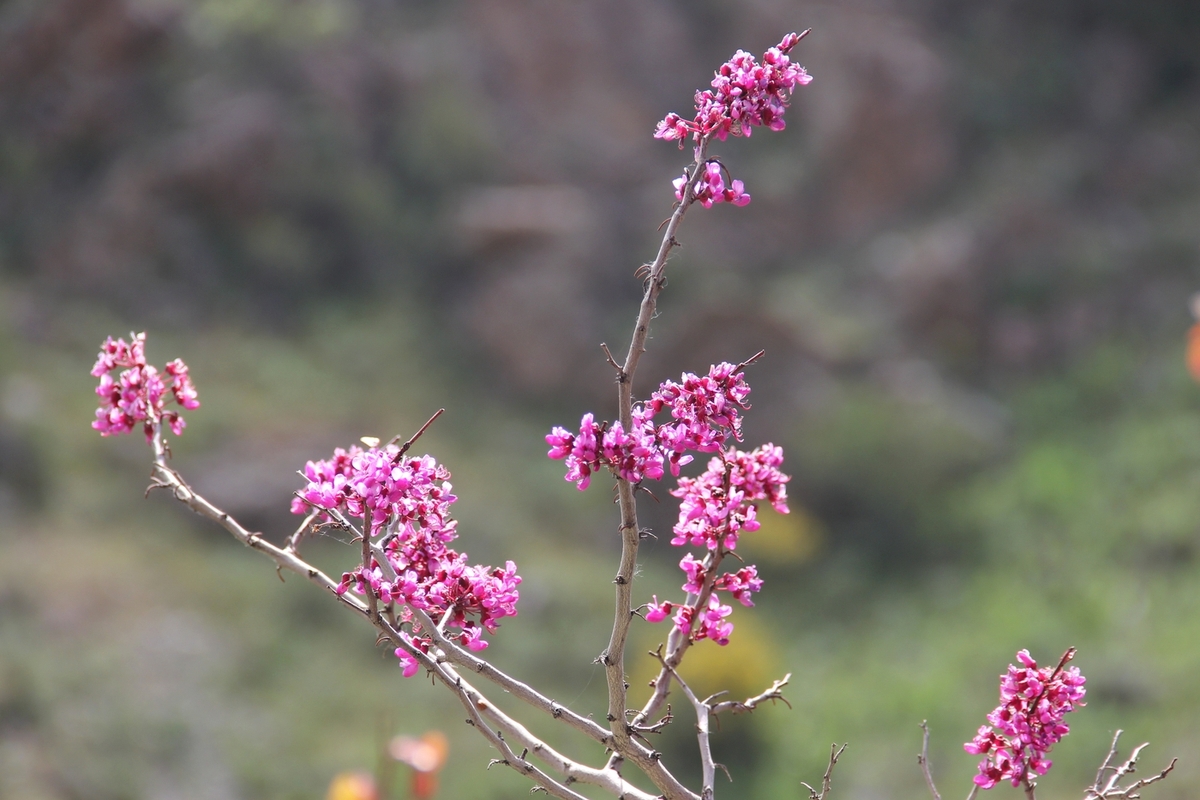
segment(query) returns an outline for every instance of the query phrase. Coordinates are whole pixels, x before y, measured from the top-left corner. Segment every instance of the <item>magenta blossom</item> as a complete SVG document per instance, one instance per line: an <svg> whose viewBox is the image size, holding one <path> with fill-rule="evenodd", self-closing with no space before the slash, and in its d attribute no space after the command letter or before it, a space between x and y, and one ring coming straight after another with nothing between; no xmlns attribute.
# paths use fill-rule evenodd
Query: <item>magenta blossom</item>
<svg viewBox="0 0 1200 800"><path fill-rule="evenodd" d="M988 789L1005 780L1016 786L1030 781L1032 776L1045 774L1053 764L1044 756L1070 729L1063 719L1064 715L1083 705L1085 679L1076 667L1065 667L1077 652L1071 647L1054 667L1039 667L1026 649L1016 653L1022 667L1011 665L1000 681L1000 705L986 717L991 724L981 727L972 741L963 745L966 752L985 756L973 781L982 788Z"/></svg>
<svg viewBox="0 0 1200 800"><path fill-rule="evenodd" d="M447 636L474 651L489 646L482 634L495 633L500 619L517 614L520 578L511 560L502 568L467 564L466 556L447 545L457 538L457 521L450 516L450 507L455 501L448 470L431 456L413 457L401 454L399 447L391 445L381 448L335 450L332 459L306 463L304 474L309 482L292 504L293 513L308 513L309 508L322 512L327 519L332 512L361 520L375 547L370 562L343 574L337 589L338 595L350 590L363 594L369 593L385 605L400 605L400 618L414 628L409 643L426 651L431 641L412 620L411 608L420 609L442 624ZM398 649L406 677L417 672L416 662Z"/></svg>
<svg viewBox="0 0 1200 800"><path fill-rule="evenodd" d="M777 511L788 514L786 484L791 479L777 468L783 461L782 448L771 444L766 444L748 453L731 448L721 456L710 460L707 470L697 478L680 478L678 488L671 490L671 494L681 499L679 516L671 543L678 546L688 544L714 550L721 546L730 551L735 549L740 532L758 530L757 501L768 500Z"/></svg>
<svg viewBox="0 0 1200 800"><path fill-rule="evenodd" d="M171 385L166 384L156 368L145 363L145 333L131 334L131 343L109 337L103 345L91 374L101 380L95 391L101 399L91 426L105 436L132 432L141 423L148 442L152 439L155 424L161 421L168 424L175 435L180 435L187 424L177 410L164 409L165 402L171 398L182 408L190 410L200 407L196 390L191 381L186 364L178 358L166 365L165 370ZM109 373L117 369L123 369L115 378Z"/></svg>
<svg viewBox="0 0 1200 800"><path fill-rule="evenodd" d="M631 483L664 478L667 465L674 476L693 459L692 452L716 453L701 476L680 478L672 494L682 501L672 544L702 547L710 554L701 561L688 552L679 563L687 578L682 587L688 598L682 603L654 600L646 606L645 620L658 623L673 613L676 626L694 640L708 638L725 645L734 626L726 618L732 609L717 598L718 592L727 592L744 606L753 606L751 596L763 586L755 565L744 566L735 572L719 574L720 559L735 549L741 532L757 530L757 503L765 500L781 513L787 513L786 483L791 479L779 470L783 460L782 448L768 444L747 453L725 445L741 439L742 411L748 410L750 389L739 366L723 363L712 366L706 376L684 373L679 381L664 381L646 403L632 408L632 433L626 433L622 424L598 425L591 413L584 415L578 435L556 426L546 438L549 458L566 460L566 479L585 489L592 474L602 468ZM708 590L708 606L697 613L697 602ZM665 410L671 418L655 427L654 418Z"/></svg>
<svg viewBox="0 0 1200 800"><path fill-rule="evenodd" d="M587 489L593 473L604 467L631 483L638 483L645 479L660 480L668 464L672 475L679 475L680 467L693 460L688 451L717 452L731 438L741 441L741 411L751 408L746 401L750 391L742 372L731 363L713 365L704 377L684 372L680 382L664 381L646 404L635 406L632 415L632 431L627 434L619 422L608 425L597 424L591 412L583 416L578 435L557 426L545 438L550 447L547 454L551 459L564 460L567 468L565 479L576 483L579 490ZM663 410L670 410L671 420L656 427L652 419Z"/></svg>
<svg viewBox="0 0 1200 800"><path fill-rule="evenodd" d="M736 206L743 206L749 203L752 197L744 191L743 181L735 179L731 181L729 189L725 187L721 163L711 160L705 164L704 172L693 184L693 198L707 209L717 203L728 202ZM686 173L673 182L676 199L682 203L688 177Z"/></svg>
<svg viewBox="0 0 1200 800"><path fill-rule="evenodd" d="M778 45L764 52L761 63L750 54L740 50L717 70L709 89L695 92L695 116L690 121L673 111L657 124L654 134L655 138L678 141L680 150L689 135L697 144L697 159L703 151L701 143L711 137L723 141L730 135L750 137L754 126L764 126L774 130L783 130L785 126L783 116L795 87L808 84L812 79L802 67L791 62L788 54L804 34L789 33ZM684 202L688 180L694 181L691 187L693 198L706 208L723 201L742 207L751 200L740 180L732 180L726 189L720 162L709 160L700 175L684 175L674 181L676 199Z"/></svg>
<svg viewBox="0 0 1200 800"><path fill-rule="evenodd" d="M791 62L788 54L803 35L790 32L779 44L765 52L760 63L750 54L740 50L717 70L708 90L698 91L695 96L695 116L690 122L674 112L669 114L656 127L654 138L679 141L682 149L684 139L690 136L697 142L707 135L723 141L729 135L750 137L753 126L765 126L773 130L782 130L785 126L783 115L795 87L808 84L813 79L802 67Z"/></svg>

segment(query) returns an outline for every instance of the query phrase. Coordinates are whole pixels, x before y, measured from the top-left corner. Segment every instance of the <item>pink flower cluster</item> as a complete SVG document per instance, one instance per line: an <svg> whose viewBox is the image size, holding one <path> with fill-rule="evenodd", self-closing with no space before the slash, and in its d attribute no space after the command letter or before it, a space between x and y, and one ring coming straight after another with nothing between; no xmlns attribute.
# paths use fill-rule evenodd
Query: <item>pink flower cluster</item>
<svg viewBox="0 0 1200 800"><path fill-rule="evenodd" d="M686 372L679 383L665 380L647 403L633 408L632 432L626 433L620 422L604 425L596 423L591 412L583 415L578 435L556 426L546 437L549 458L565 460L567 468L565 479L576 483L580 490L586 489L594 472L604 467L633 484L645 479L660 480L664 474L664 466L668 465L672 474L678 476L680 467L693 460L687 451L712 452L719 451L730 437L741 441L741 422L739 411L750 407L745 401L750 391L742 373L734 365L723 363L711 367L708 375L701 377ZM652 418L664 409L670 409L672 420L656 427Z"/></svg>
<svg viewBox="0 0 1200 800"><path fill-rule="evenodd" d="M1064 715L1083 705L1085 679L1076 667L1065 667L1075 654L1075 648L1070 648L1055 667L1039 667L1026 649L1016 653L1022 667L1010 665L1000 681L1000 705L986 717L991 724L981 727L972 741L963 745L966 752L985 756L973 781L982 788L988 789L1005 780L1016 786L1031 779L1031 773L1045 774L1053 764L1044 755L1070 731L1063 721Z"/></svg>
<svg viewBox="0 0 1200 800"><path fill-rule="evenodd" d="M521 579L512 560L502 568L466 564L466 557L446 545L457 537L456 524L448 509L455 502L448 470L430 456L412 457L402 455L398 447L391 445L381 448L335 450L332 459L306 463L304 474L309 482L292 504L293 513L305 514L310 508L341 513L362 520L375 552L369 562L343 574L337 592L370 593L385 605L402 604L401 618L413 628L410 644L426 652L431 644L429 637L420 635L420 625L411 621L411 608L422 609L442 624L448 635L474 651L487 648L482 632L495 633L500 618L516 615ZM396 650L407 676L416 673L416 660L402 649Z"/></svg>
<svg viewBox="0 0 1200 800"><path fill-rule="evenodd" d="M154 424L161 420L168 423L175 435L180 435L187 424L177 410L165 410L164 405L169 398L184 409L192 410L199 407L196 391L183 360L176 359L165 366L164 371L170 379L169 387L156 368L145 363L145 333L131 334L131 341L109 337L103 345L91 374L101 379L95 391L101 399L92 426L104 436L117 435L132 432L138 424L142 425L148 442L153 438ZM123 369L115 379L111 374L115 369Z"/></svg>
<svg viewBox="0 0 1200 800"><path fill-rule="evenodd" d="M706 209L717 203L729 202L736 206L743 206L749 203L751 199L750 195L744 191L744 183L740 180L731 180L730 188L726 188L722 173L722 165L717 161L711 160L705 163L704 173L693 183L693 197ZM683 202L685 188L688 181L687 172L673 181L677 201Z"/></svg>
<svg viewBox="0 0 1200 800"><path fill-rule="evenodd" d="M761 590L762 582L754 565L747 565L736 572L722 574L713 581L712 588L705 611L697 616L696 601L689 604L658 600L656 594L646 608L645 619L650 622L659 622L675 611L673 621L676 627L686 634L690 634L694 640L710 639L722 646L728 643L734 625L725 619L732 611L732 606L721 604L716 591L727 591L745 607L754 606L750 594ZM703 590L708 571L702 562L696 561L689 552L679 564L689 578L682 588L692 596L698 596Z"/></svg>
<svg viewBox="0 0 1200 800"><path fill-rule="evenodd" d="M794 87L808 84L812 79L800 65L792 63L788 54L802 36L791 32L779 44L765 51L761 64L750 54L740 50L717 70L708 90L697 91L695 97L695 117L689 121L672 112L657 125L654 136L666 140L679 140L681 149L685 140L689 135L697 142L709 135L723 141L730 135L750 137L752 127L762 125L774 130L782 130L785 126L783 115Z"/></svg>
<svg viewBox="0 0 1200 800"><path fill-rule="evenodd" d="M715 550L721 547L731 551L736 547L739 531L755 531L761 526L756 518L758 500L767 500L779 513L788 513L786 483L791 479L778 469L783 460L782 448L769 443L748 453L731 448L720 457L711 458L706 471L696 478L682 477L670 494L681 499L679 519L673 530L675 535L671 543L678 546L689 544Z"/></svg>
<svg viewBox="0 0 1200 800"><path fill-rule="evenodd" d="M713 565L736 547L740 532L758 529L756 502L766 500L781 513L788 513L786 483L791 479L779 470L783 457L782 449L769 443L747 453L727 445L730 439L741 441L742 417L750 390L739 367L726 363L712 366L706 376L684 373L680 382L664 381L647 402L633 409L633 433L627 435L619 423L609 426L598 424L590 413L584 415L578 435L556 426L547 437L550 458L566 460L566 479L586 489L592 474L604 467L628 482L663 478L666 466L675 477L693 458L691 452L718 453L697 478L681 477L671 494L681 499L680 512L671 544L703 547L714 556L699 562L690 552L679 563L687 578L682 588L689 597L682 603L655 600L647 606L646 620L657 623L674 612L674 624L689 637L727 644L734 625L726 619L733 608L720 602L717 592L727 592L745 606L753 606L751 595L763 586L755 566L749 565L731 573L719 574ZM654 416L668 409L672 419L655 427Z"/></svg>

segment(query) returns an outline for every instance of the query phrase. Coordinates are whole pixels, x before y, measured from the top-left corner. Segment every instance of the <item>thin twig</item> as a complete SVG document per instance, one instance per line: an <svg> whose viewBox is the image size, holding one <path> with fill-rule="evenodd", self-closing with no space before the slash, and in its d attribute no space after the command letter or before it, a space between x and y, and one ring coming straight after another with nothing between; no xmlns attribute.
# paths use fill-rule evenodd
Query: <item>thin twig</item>
<svg viewBox="0 0 1200 800"><path fill-rule="evenodd" d="M618 373L618 375L624 374L621 366L614 358L606 343L601 343L601 348L605 354L607 363L611 365Z"/></svg>
<svg viewBox="0 0 1200 800"><path fill-rule="evenodd" d="M1134 748L1127 760L1119 766L1113 766L1113 760L1117 754L1118 740L1123 731L1116 730L1110 749L1099 769L1094 784L1086 790L1084 800L1133 800L1140 797L1139 790L1148 785L1165 779L1177 764L1177 759L1173 758L1166 768L1160 772L1147 778L1140 779L1125 787L1120 786L1120 781L1126 776L1135 772L1137 763L1141 753L1149 744L1144 743ZM1109 769L1114 773L1105 783L1104 775Z"/></svg>
<svg viewBox="0 0 1200 800"><path fill-rule="evenodd" d="M810 792L810 800L826 800L831 789L831 782L833 770L848 744L844 744L839 748L837 743L831 744L830 758L825 772L822 779L822 787L819 793L810 785L804 782L800 782Z"/></svg>
<svg viewBox="0 0 1200 800"><path fill-rule="evenodd" d="M530 687L506 675L489 663L474 656L438 631L436 625L425 610L413 608L414 617L424 631L428 632L445 659L484 676L501 686L508 692L586 734L607 747L612 747L612 734L596 723L539 694ZM683 798L687 800L697 800L697 795L687 789L666 769L657 753L634 741L629 749L628 759L638 766L667 798ZM599 773L615 772L615 765L610 762Z"/></svg>
<svg viewBox="0 0 1200 800"><path fill-rule="evenodd" d="M445 412L445 408L441 408L431 416L419 430L403 444L396 455L393 459L393 463L397 462L411 447L439 416ZM389 441L389 445L394 445L399 439L399 433Z"/></svg>
<svg viewBox="0 0 1200 800"><path fill-rule="evenodd" d="M1098 787L1102 781L1105 773L1108 769L1112 769L1112 761L1115 757L1118 749L1118 742L1123 730L1117 729L1114 734L1109 751L1097 772L1093 787Z"/></svg>
<svg viewBox="0 0 1200 800"><path fill-rule="evenodd" d="M298 548L299 542L305 532L319 514L321 512L314 507L295 531L289 538L285 546L285 550L295 553L298 552Z"/></svg>
<svg viewBox="0 0 1200 800"><path fill-rule="evenodd" d="M926 720L921 722L920 726L923 732L923 739L922 750L917 758L933 800L941 800L941 796L936 788L930 769L928 758L928 749L930 733Z"/></svg>
<svg viewBox="0 0 1200 800"><path fill-rule="evenodd" d="M151 488L168 488L175 498L199 515L219 524L243 544L262 553L272 560L280 570L286 570L302 576L335 595L339 584L322 571L301 558L296 553L277 547L257 533L247 530L230 515L217 507L200 495L185 482L179 474L166 463L166 449L162 442L161 429L155 425L153 440L155 455ZM339 596L340 601L366 617L367 605L346 592Z"/></svg>
<svg viewBox="0 0 1200 800"><path fill-rule="evenodd" d="M724 701L711 706L711 710L714 715L727 711L735 714L750 713L760 704L767 701L782 701L791 708L790 704L782 694L782 690L790 681L791 673L787 673L782 679L774 681L771 687L758 695L748 698L744 701Z"/></svg>
<svg viewBox="0 0 1200 800"><path fill-rule="evenodd" d="M694 709L697 717L696 729L702 769L702 777L701 800L713 800L715 789L715 765L711 750L709 721L711 709L704 701L699 700L689 686L674 670L667 666L666 661L661 657L661 649L657 655L664 669L670 671Z"/></svg>

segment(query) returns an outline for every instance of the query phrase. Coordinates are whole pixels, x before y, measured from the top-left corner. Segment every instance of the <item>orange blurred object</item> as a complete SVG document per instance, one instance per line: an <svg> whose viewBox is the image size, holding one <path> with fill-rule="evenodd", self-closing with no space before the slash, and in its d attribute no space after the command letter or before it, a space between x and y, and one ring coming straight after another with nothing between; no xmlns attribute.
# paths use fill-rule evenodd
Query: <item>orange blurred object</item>
<svg viewBox="0 0 1200 800"><path fill-rule="evenodd" d="M437 730L427 732L419 739L403 736L394 737L389 746L389 752L394 759L411 767L413 771L411 786L412 796L418 800L428 800L436 794L438 786L438 773L445 763L450 745L444 734Z"/></svg>
<svg viewBox="0 0 1200 800"><path fill-rule="evenodd" d="M1200 383L1200 321L1191 327L1188 334L1188 338L1186 360L1188 369L1194 379Z"/></svg>
<svg viewBox="0 0 1200 800"><path fill-rule="evenodd" d="M373 778L368 774L347 772L338 774L331 783L327 793L326 800L379 800L378 793Z"/></svg>

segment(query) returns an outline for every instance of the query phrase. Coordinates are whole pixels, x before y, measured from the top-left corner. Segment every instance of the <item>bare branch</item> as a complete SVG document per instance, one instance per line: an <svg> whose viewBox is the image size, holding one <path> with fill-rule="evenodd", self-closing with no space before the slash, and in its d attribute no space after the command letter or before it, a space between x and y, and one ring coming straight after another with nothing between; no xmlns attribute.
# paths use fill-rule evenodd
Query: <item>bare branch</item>
<svg viewBox="0 0 1200 800"><path fill-rule="evenodd" d="M1160 772L1147 778L1140 779L1124 787L1120 785L1122 779L1136 771L1136 766L1141 753L1149 744L1144 743L1134 748L1127 760L1118 766L1114 766L1121 730L1116 730L1110 749L1099 769L1094 784L1086 790L1084 800L1134 800L1140 796L1139 790L1144 787L1162 780L1173 770L1177 762L1175 758ZM1112 775L1105 782L1105 773L1112 770Z"/></svg>
<svg viewBox="0 0 1200 800"><path fill-rule="evenodd" d="M709 720L711 712L709 706L698 698L687 684L674 670L670 671L694 709L697 717L697 738L700 752L702 771L702 779L701 800L713 800L715 789L715 765L711 751ZM662 661L664 668L668 669L665 661Z"/></svg>
<svg viewBox="0 0 1200 800"><path fill-rule="evenodd" d="M297 553L299 543L305 532L321 512L317 509L312 509L295 531L288 539L284 549L293 553Z"/></svg>
<svg viewBox="0 0 1200 800"><path fill-rule="evenodd" d="M474 655L443 635L426 612L420 609L413 609L414 616L428 632L449 661L486 678L517 698L582 732L607 748L612 746L612 736L610 731L591 720L544 696L528 685L506 674L488 662Z"/></svg>
<svg viewBox="0 0 1200 800"><path fill-rule="evenodd" d="M923 732L923 738L922 751L917 757L919 766L920 765L929 790L934 800L941 800L941 796L936 788L930 769L928 759L929 729L926 721L922 721L920 725Z"/></svg>
<svg viewBox="0 0 1200 800"><path fill-rule="evenodd" d="M829 762L822 780L822 787L820 793L807 783L800 782L810 792L810 800L826 800L831 789L831 782L833 770L848 744L843 744L840 748L835 742L831 746Z"/></svg>
<svg viewBox="0 0 1200 800"><path fill-rule="evenodd" d="M396 462L402 457L439 416L445 412L445 408L441 408L431 416L421 428L401 446L393 461ZM399 434L391 439L388 444L395 444L399 438Z"/></svg>
<svg viewBox="0 0 1200 800"><path fill-rule="evenodd" d="M169 488L175 498L199 515L215 522L224 528L243 544L262 553L272 560L280 570L286 570L302 576L335 595L338 584L322 571L301 558L294 552L276 546L264 539L260 533L249 531L228 514L214 505L194 491L177 472L166 464L166 448L162 441L161 428L156 424L153 434L155 456L151 488ZM346 592L339 596L341 602L366 616L368 612L366 604Z"/></svg>
<svg viewBox="0 0 1200 800"><path fill-rule="evenodd" d="M774 681L771 687L758 695L748 698L744 701L724 701L711 706L711 710L714 715L727 711L735 714L750 713L760 704L767 701L782 701L791 708L790 704L782 694L782 689L790 682L791 674L790 672L781 679Z"/></svg>

